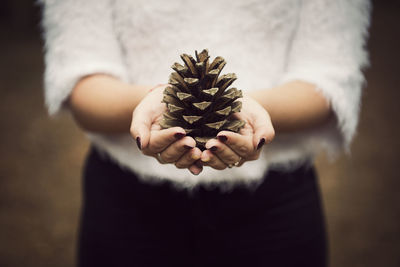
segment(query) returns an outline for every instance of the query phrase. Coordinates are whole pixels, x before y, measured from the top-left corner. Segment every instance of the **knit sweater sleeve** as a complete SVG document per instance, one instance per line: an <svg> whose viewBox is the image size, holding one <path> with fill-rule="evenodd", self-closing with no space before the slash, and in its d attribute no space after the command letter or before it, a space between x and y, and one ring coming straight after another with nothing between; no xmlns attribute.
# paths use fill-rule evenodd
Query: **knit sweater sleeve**
<svg viewBox="0 0 400 267"><path fill-rule="evenodd" d="M303 80L315 84L318 91L328 99L336 116L337 125L334 127L341 139L340 143L344 148L348 147L354 135L357 126L362 87L364 82L364 76L361 70L368 65L368 55L364 48L370 17L370 2L366 0L331 0L309 1L302 1L298 27L290 49L287 70L281 82L297 80Z"/></svg>
<svg viewBox="0 0 400 267"><path fill-rule="evenodd" d="M46 105L50 114L56 114L64 105L65 101L77 82L83 77L91 74L98 73L108 74L124 80L127 76L126 69L121 54L121 50L113 30L112 19L112 9L109 0L42 0L40 2L43 7L43 17L42 24L44 32L45 46L45 75L44 79L45 89L45 99Z"/></svg>

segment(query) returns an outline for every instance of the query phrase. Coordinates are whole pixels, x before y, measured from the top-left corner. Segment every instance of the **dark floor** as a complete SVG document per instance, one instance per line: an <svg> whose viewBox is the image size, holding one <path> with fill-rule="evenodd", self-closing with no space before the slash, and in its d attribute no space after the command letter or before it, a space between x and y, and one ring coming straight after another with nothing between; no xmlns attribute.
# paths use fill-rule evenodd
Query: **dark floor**
<svg viewBox="0 0 400 267"><path fill-rule="evenodd" d="M0 65L0 116L0 149L0 266L73 266L80 201L80 171L88 143L69 117L49 119L43 107L41 75L43 70L41 45L37 37L14 37L0 43L1 58ZM370 43L372 67L367 73L368 85L364 94L359 134L353 144L351 157L342 157L333 164L328 163L324 157L318 158L317 162L323 194L330 239L331 267L373 267L377 266L394 267L400 266L400 175L396 174L399 164L397 155L400 148L400 128L399 124L400 104L400 75L398 70L400 38L398 11L394 4L380 4L374 9Z"/></svg>

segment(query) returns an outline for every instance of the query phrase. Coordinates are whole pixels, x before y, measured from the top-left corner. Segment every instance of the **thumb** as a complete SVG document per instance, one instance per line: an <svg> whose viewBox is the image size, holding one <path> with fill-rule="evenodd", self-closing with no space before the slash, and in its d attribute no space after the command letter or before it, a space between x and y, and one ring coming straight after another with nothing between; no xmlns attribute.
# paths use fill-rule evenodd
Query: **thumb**
<svg viewBox="0 0 400 267"><path fill-rule="evenodd" d="M150 137L151 121L149 116L144 116L139 113L141 112L134 112L132 117L132 121L130 129L131 134L136 141L137 145L140 150L144 148L148 145Z"/></svg>
<svg viewBox="0 0 400 267"><path fill-rule="evenodd" d="M259 149L265 144L270 143L273 139L275 135L275 131L270 118L267 114L267 116L255 116L255 118L253 122L253 128L254 132L253 137L253 144L254 148L258 150Z"/></svg>

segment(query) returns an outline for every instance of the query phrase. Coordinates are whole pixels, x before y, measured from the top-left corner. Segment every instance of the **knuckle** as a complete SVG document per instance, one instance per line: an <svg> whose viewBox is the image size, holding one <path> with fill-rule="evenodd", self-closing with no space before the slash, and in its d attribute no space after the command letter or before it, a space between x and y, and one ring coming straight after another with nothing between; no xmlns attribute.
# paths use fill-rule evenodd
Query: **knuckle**
<svg viewBox="0 0 400 267"><path fill-rule="evenodd" d="M242 145L238 147L238 152L241 154L247 154L249 151L248 147L244 145Z"/></svg>
<svg viewBox="0 0 400 267"><path fill-rule="evenodd" d="M162 150L162 146L161 148L160 146L153 143L150 143L148 147L148 149L154 153L160 152Z"/></svg>
<svg viewBox="0 0 400 267"><path fill-rule="evenodd" d="M222 170L226 168L227 166L223 163L219 161L218 161L214 158L208 162L208 165L213 168L218 170Z"/></svg>
<svg viewBox="0 0 400 267"><path fill-rule="evenodd" d="M142 150L142 153L147 156L152 156L155 154L153 152L147 149L143 149L145 150Z"/></svg>
<svg viewBox="0 0 400 267"><path fill-rule="evenodd" d="M166 162L170 163L174 161L174 156L172 154L168 153L162 153L161 156L162 159Z"/></svg>
<svg viewBox="0 0 400 267"><path fill-rule="evenodd" d="M224 164L217 164L217 166L216 164L214 168L218 170L222 170L226 169L227 166Z"/></svg>
<svg viewBox="0 0 400 267"><path fill-rule="evenodd" d="M176 162L175 165L178 169L183 169L188 167L184 164L180 162Z"/></svg>
<svg viewBox="0 0 400 267"><path fill-rule="evenodd" d="M164 165L169 163L166 162L163 162L158 159L157 159L159 163Z"/></svg>
<svg viewBox="0 0 400 267"><path fill-rule="evenodd" d="M257 160L259 158L259 154L257 153L258 154L254 154L247 158L245 159L248 160Z"/></svg>
<svg viewBox="0 0 400 267"><path fill-rule="evenodd" d="M226 161L229 163L234 163L238 161L238 157L235 155L230 155L226 157Z"/></svg>

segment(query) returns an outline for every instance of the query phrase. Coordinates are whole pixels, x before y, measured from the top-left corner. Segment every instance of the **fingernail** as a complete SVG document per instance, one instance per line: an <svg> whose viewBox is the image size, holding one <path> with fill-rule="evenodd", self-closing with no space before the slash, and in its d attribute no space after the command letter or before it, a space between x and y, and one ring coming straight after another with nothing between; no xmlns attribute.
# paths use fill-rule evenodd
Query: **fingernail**
<svg viewBox="0 0 400 267"><path fill-rule="evenodd" d="M186 135L183 133L176 133L175 132L174 137L178 140L184 137Z"/></svg>
<svg viewBox="0 0 400 267"><path fill-rule="evenodd" d="M265 144L265 138L262 138L259 143L257 147L257 151L258 150Z"/></svg>
<svg viewBox="0 0 400 267"><path fill-rule="evenodd" d="M139 136L136 138L136 142L139 149L141 150L141 140Z"/></svg>
<svg viewBox="0 0 400 267"><path fill-rule="evenodd" d="M221 135L217 137L219 141L224 142L226 142L228 138L224 135Z"/></svg>
<svg viewBox="0 0 400 267"><path fill-rule="evenodd" d="M188 150L192 149L193 147L186 145L184 145L184 148Z"/></svg>
<svg viewBox="0 0 400 267"><path fill-rule="evenodd" d="M213 152L217 151L218 148L216 146L212 146L209 150Z"/></svg>

